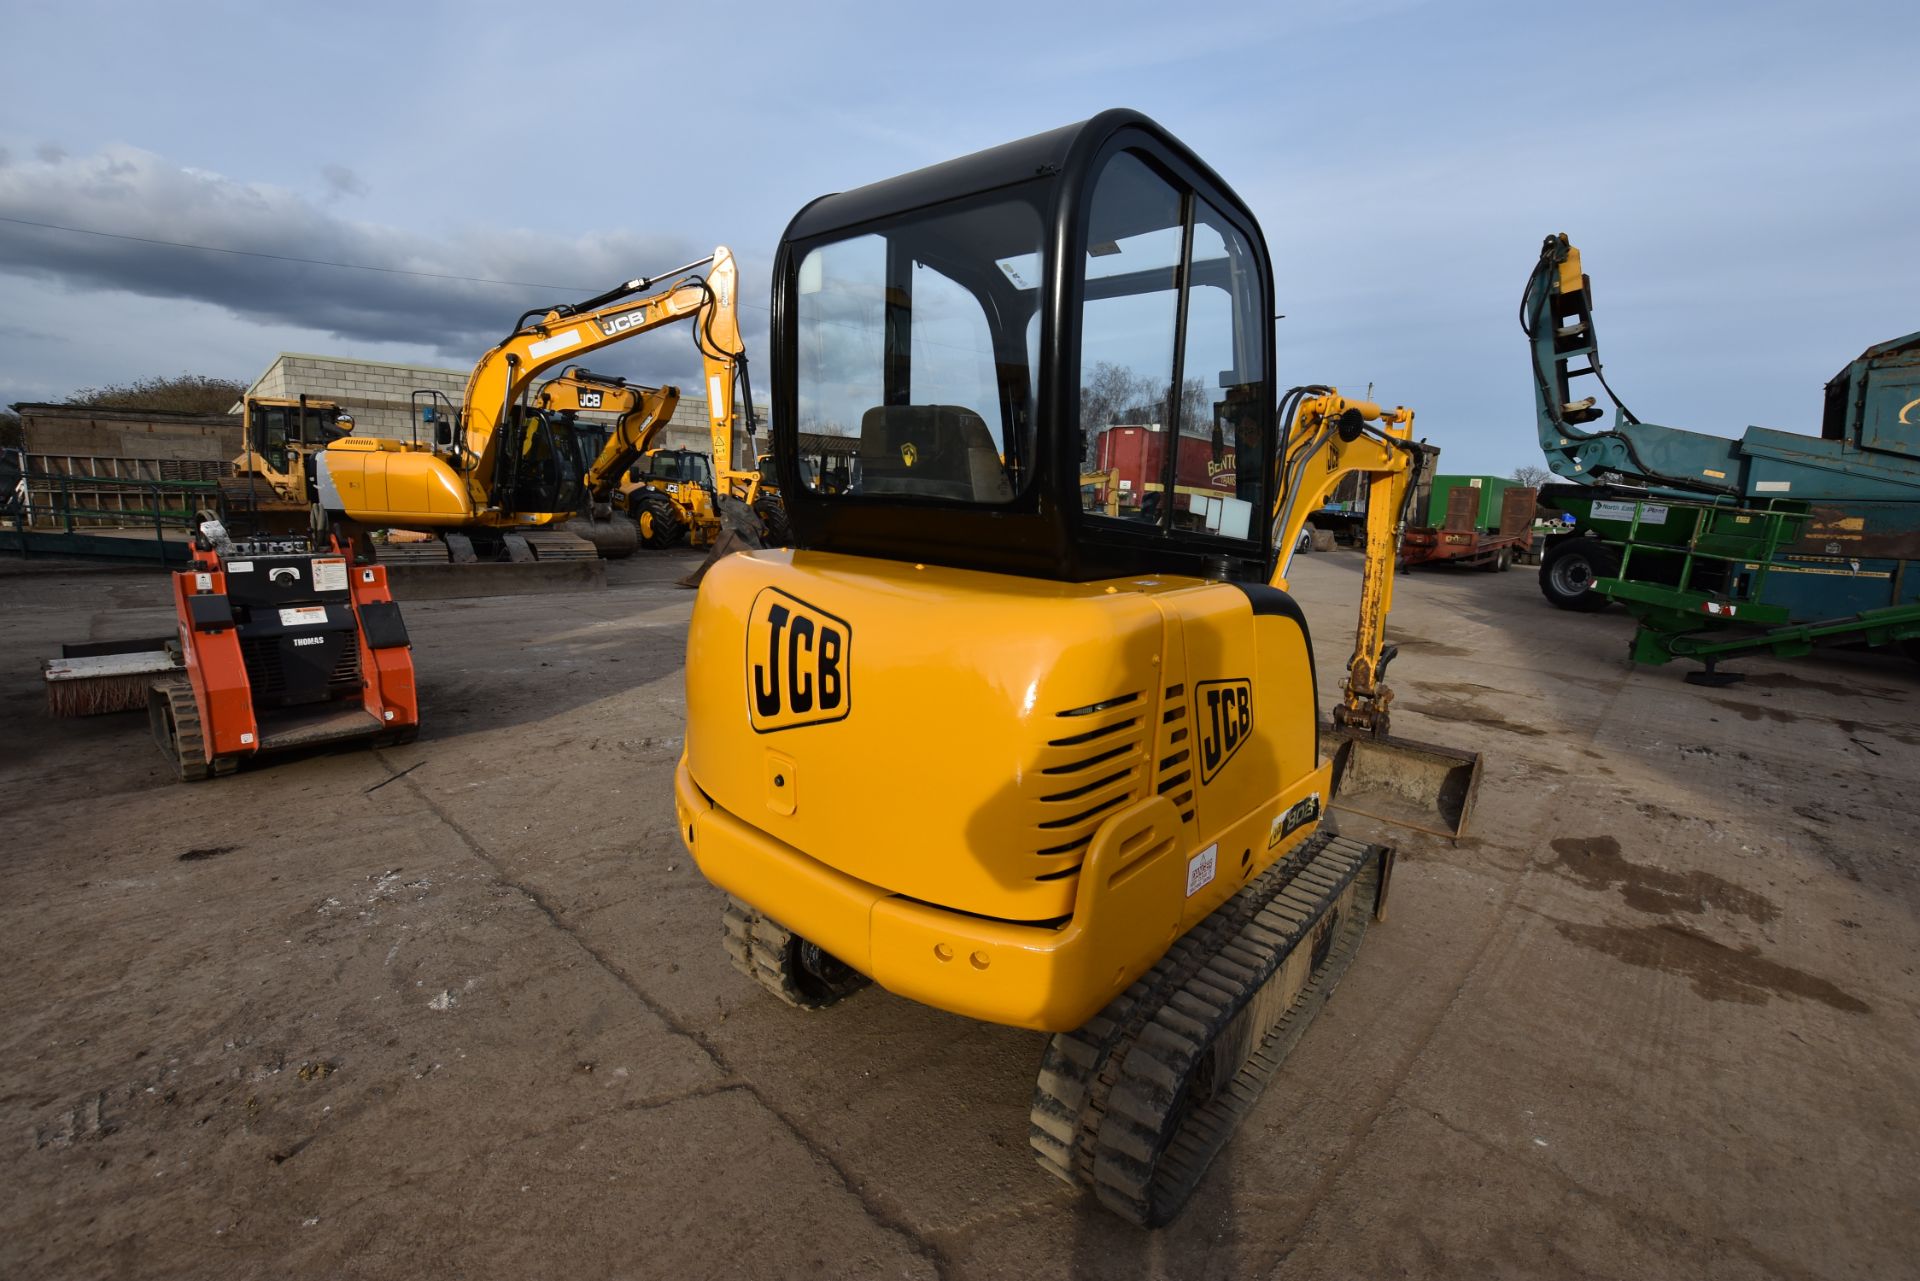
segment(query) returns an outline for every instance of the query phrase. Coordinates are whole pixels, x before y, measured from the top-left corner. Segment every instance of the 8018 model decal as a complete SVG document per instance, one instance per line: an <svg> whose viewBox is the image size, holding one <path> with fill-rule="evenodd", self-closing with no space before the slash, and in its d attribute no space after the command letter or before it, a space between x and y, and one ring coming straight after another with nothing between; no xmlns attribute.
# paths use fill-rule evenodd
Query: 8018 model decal
<svg viewBox="0 0 1920 1281"><path fill-rule="evenodd" d="M1199 750L1202 784L1209 782L1250 736L1253 724L1252 715L1251 682L1245 678L1197 682L1194 694L1194 717L1199 736Z"/></svg>
<svg viewBox="0 0 1920 1281"><path fill-rule="evenodd" d="M751 725L755 732L767 733L840 720L849 714L851 703L850 672L851 627L846 621L770 586L760 592L753 603L747 631L747 663Z"/></svg>

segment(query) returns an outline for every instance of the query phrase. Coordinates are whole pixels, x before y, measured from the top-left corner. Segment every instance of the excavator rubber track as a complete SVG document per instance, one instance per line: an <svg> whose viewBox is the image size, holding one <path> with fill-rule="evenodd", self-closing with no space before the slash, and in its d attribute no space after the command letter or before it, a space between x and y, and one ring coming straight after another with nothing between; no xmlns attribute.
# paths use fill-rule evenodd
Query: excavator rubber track
<svg viewBox="0 0 1920 1281"><path fill-rule="evenodd" d="M415 541L383 544L377 547L377 562L384 565L447 564L451 558L449 545L439 538Z"/></svg>
<svg viewBox="0 0 1920 1281"><path fill-rule="evenodd" d="M531 550L535 559L541 561L591 561L600 559L599 551L591 541L579 535L558 530L523 531L520 535Z"/></svg>
<svg viewBox="0 0 1920 1281"><path fill-rule="evenodd" d="M817 1009L832 1005L868 985L868 979L818 947L742 901L729 895L722 913L722 944L735 968L788 1005L804 1009Z"/></svg>
<svg viewBox="0 0 1920 1281"><path fill-rule="evenodd" d="M1051 1037L1037 1078L1029 1138L1041 1166L1070 1184L1091 1189L1103 1205L1140 1226L1156 1227L1174 1218L1344 973L1370 921L1383 910L1393 850L1353 841L1323 830L1254 881L1174 944L1158 964L1080 1029Z"/></svg>

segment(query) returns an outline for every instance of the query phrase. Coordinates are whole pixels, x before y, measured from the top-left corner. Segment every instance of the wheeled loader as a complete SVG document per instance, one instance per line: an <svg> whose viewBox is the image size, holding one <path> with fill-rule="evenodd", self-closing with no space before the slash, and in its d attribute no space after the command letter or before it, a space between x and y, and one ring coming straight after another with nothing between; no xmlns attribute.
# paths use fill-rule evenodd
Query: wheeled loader
<svg viewBox="0 0 1920 1281"><path fill-rule="evenodd" d="M1408 815L1456 832L1471 803L1477 757L1418 747L1394 770L1384 636L1396 540L1418 460L1409 411L1347 400L1331 387L1300 387L1276 404L1273 276L1260 228L1242 200L1195 154L1142 114L1111 110L1091 120L809 204L788 226L774 268L772 445L795 546L735 554L711 566L694 606L686 668L688 726L675 788L679 832L706 876L728 894L722 938L735 965L794 1006L826 1007L869 982L943 1010L1047 1033L1028 1134L1040 1165L1137 1224L1173 1217L1336 982L1386 901L1393 851L1337 835L1326 821L1343 777L1369 780ZM1313 638L1285 576L1303 522L1341 478L1358 472L1370 487L1360 631L1330 725L1320 724ZM1079 391L1096 365L1117 365L1161 395L1137 493L1116 504L1082 483L1089 438L1108 424L1083 418ZM830 490L801 473L801 431L850 453L852 483Z"/></svg>

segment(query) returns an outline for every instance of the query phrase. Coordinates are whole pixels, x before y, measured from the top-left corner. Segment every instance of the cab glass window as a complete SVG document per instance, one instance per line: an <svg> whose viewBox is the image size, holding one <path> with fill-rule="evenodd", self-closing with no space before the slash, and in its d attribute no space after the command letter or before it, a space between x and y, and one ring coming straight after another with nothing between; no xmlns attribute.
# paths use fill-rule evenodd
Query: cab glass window
<svg viewBox="0 0 1920 1281"><path fill-rule="evenodd" d="M1170 402L1178 302L1177 276L1182 253L1183 205L1181 194L1137 156L1122 152L1106 165L1094 190L1083 270L1084 290L1080 386L1081 492L1083 509L1127 520L1159 525L1165 518L1164 466L1174 406Z"/></svg>
<svg viewBox="0 0 1920 1281"><path fill-rule="evenodd" d="M1171 512L1174 527L1238 537L1254 536L1253 515L1261 501L1268 442L1264 440L1268 417L1261 400L1266 358L1260 339L1265 329L1258 314L1260 287L1255 259L1244 237L1204 201L1196 201L1191 249L1179 411L1180 429Z"/></svg>
<svg viewBox="0 0 1920 1281"><path fill-rule="evenodd" d="M1085 258L1080 378L1081 506L1089 514L1167 530L1255 538L1267 456L1263 292L1257 259L1245 237L1216 209L1175 185L1140 157L1123 151L1106 164L1092 198Z"/></svg>
<svg viewBox="0 0 1920 1281"><path fill-rule="evenodd" d="M847 457L848 466L837 484L814 472L802 478L811 490L848 496L905 497L992 504L1010 502L1024 481L1031 446L1031 409L1036 387L1025 333L1036 306L1042 248L1041 220L1035 206L1003 197L901 217L878 231L814 247L802 256L795 276L798 431L813 450Z"/></svg>

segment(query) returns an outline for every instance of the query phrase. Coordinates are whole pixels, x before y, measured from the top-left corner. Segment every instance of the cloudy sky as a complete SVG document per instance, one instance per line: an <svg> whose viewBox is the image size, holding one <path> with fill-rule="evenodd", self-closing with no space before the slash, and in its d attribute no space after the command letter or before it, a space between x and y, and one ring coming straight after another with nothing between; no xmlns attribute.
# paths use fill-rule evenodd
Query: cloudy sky
<svg viewBox="0 0 1920 1281"><path fill-rule="evenodd" d="M771 254L784 223L806 200L1123 105L1149 112L1209 159L1256 209L1277 261L1281 383L1327 382L1415 406L1450 470L1501 471L1537 461L1525 352L1513 312L1543 234L1567 230L1585 253L1610 380L1642 419L1733 434L1749 423L1814 430L1821 384L1867 344L1920 328L1920 5L1418 3L1408 0L1232 5L968 3L956 21L906 3L566 4L530 17L524 4L20 3L7 5L8 108L0 114L0 402L59 398L79 387L184 371L252 379L281 349L465 367L527 307L570 300L730 245L743 260L747 332L763 357ZM652 379L692 377L691 339L678 326L598 363Z"/></svg>

